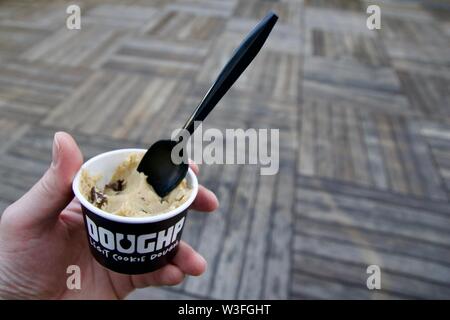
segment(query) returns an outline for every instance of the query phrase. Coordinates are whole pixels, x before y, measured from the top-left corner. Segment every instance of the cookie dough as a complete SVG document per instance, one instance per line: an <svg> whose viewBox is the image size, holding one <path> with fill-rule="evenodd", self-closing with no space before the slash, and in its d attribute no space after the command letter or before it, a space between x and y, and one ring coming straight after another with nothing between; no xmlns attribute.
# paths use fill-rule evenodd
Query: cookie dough
<svg viewBox="0 0 450 320"><path fill-rule="evenodd" d="M82 170L80 182L80 189L83 195L95 206L105 211L116 215L132 217L151 216L167 212L176 208L183 204L189 197L192 190L188 186L185 178L173 191L163 198L159 197L155 192L152 186L147 183L145 174L138 172L136 169L144 154L133 153L125 161L118 166L112 176L111 181L102 188L98 188L97 183L101 178L101 176L92 176L86 170Z"/></svg>

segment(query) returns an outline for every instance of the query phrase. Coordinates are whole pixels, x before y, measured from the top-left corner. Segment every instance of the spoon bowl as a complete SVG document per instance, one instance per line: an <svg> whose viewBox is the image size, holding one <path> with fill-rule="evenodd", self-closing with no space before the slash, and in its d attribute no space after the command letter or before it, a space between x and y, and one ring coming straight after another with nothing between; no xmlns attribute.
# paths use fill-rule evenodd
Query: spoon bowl
<svg viewBox="0 0 450 320"><path fill-rule="evenodd" d="M147 178L147 182L153 187L155 191L161 198L168 194L183 180L187 173L189 165L188 165L187 161L177 164L172 161L172 150L178 142L171 140L159 140L151 146L145 154L136 171L145 172Z"/></svg>

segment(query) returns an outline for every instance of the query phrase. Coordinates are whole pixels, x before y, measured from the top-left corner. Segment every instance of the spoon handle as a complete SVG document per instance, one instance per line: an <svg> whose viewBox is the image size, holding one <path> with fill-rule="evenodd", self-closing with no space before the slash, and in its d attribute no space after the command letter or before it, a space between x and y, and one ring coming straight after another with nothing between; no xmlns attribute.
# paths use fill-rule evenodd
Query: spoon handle
<svg viewBox="0 0 450 320"><path fill-rule="evenodd" d="M278 18L274 12L269 12L264 18L247 36L236 50L231 58L222 70L216 80L196 108L182 129L187 129L190 135L195 131L194 124L195 121L203 121L215 106L248 66L258 53L263 45L276 22Z"/></svg>

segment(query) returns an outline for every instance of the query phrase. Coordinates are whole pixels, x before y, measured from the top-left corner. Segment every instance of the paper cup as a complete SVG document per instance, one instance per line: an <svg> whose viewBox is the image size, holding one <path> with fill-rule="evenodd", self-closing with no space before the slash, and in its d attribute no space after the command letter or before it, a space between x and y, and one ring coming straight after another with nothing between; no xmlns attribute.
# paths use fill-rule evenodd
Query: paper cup
<svg viewBox="0 0 450 320"><path fill-rule="evenodd" d="M109 182L115 169L132 153L145 153L145 149L121 149L100 154L83 164L73 181L73 191L81 203L86 230L91 253L100 264L113 271L126 274L138 274L150 272L158 269L169 263L176 253L186 219L188 208L194 200L198 191L198 180L190 168L186 177L188 185L192 190L188 199L182 205L171 211L154 216L142 217L124 217L111 214L96 207L85 198L80 191L79 187L81 171L86 170L92 175L100 174L102 178L98 181L98 187L102 187Z"/></svg>

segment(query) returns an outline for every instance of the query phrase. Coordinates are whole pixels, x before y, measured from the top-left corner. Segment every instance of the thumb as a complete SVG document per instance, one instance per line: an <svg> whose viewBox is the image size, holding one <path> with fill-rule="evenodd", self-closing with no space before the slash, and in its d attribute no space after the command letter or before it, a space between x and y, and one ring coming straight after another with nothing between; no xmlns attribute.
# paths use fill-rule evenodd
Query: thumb
<svg viewBox="0 0 450 320"><path fill-rule="evenodd" d="M54 137L52 155L52 162L50 167L39 181L23 196L9 207L4 215L11 215L14 220L19 219L20 225L24 227L34 226L50 223L55 221L59 214L70 202L73 198L71 184L74 176L81 166L83 160L81 152L75 141L70 135L64 132L57 132Z"/></svg>

